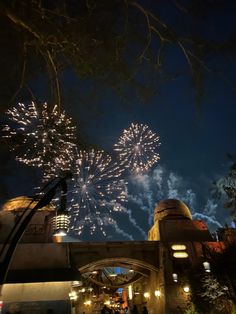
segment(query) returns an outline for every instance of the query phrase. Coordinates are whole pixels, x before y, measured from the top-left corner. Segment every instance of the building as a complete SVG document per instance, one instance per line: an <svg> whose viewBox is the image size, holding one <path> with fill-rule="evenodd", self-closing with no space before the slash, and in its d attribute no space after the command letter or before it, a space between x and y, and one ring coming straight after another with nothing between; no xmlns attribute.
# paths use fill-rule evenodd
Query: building
<svg viewBox="0 0 236 314"><path fill-rule="evenodd" d="M213 238L204 222L197 220L193 220L190 210L183 202L176 200L166 200L159 202L154 212L154 223L148 234L148 241L106 242L80 242L74 241L64 242L54 242L52 234L51 218L54 210L50 207L36 213L19 244L10 266L6 282L2 288L1 302L3 314L8 310L15 314L18 308L23 314L66 313L99 313L104 303L114 307L123 307L127 305L131 307L135 304L141 310L143 306L147 306L150 314L171 314L183 313L188 306L191 290L188 275L190 269L200 266L202 273L210 270L209 253L222 252L228 243L232 243L236 237L233 229L221 230L221 241L217 241ZM3 245L6 240L6 235L19 217L20 210L25 204L16 200L6 203L0 216L0 241ZM24 202L28 200L23 198Z"/></svg>

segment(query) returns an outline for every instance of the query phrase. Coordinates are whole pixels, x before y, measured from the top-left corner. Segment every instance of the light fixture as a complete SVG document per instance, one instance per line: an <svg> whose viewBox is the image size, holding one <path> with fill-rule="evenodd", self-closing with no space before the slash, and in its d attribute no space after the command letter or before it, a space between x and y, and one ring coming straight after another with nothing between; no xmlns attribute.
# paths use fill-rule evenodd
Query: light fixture
<svg viewBox="0 0 236 314"><path fill-rule="evenodd" d="M129 272L132 273L135 271L132 269L130 269Z"/></svg>
<svg viewBox="0 0 236 314"><path fill-rule="evenodd" d="M188 253L183 251L176 251L173 253L173 257L178 258L187 258L188 257Z"/></svg>
<svg viewBox="0 0 236 314"><path fill-rule="evenodd" d="M178 275L175 273L173 273L172 276L174 282L178 282Z"/></svg>
<svg viewBox="0 0 236 314"><path fill-rule="evenodd" d="M160 297L161 295L161 291L159 290L155 290L154 294L155 294L156 297Z"/></svg>
<svg viewBox="0 0 236 314"><path fill-rule="evenodd" d="M129 299L132 300L133 298L133 296L132 285L129 285L128 287L128 291Z"/></svg>
<svg viewBox="0 0 236 314"><path fill-rule="evenodd" d="M186 250L186 245L180 244L174 244L171 246L172 250L177 251L181 251Z"/></svg>
<svg viewBox="0 0 236 314"><path fill-rule="evenodd" d="M207 271L208 273L211 272L210 267L210 263L206 261L202 263L204 264L203 265L206 273Z"/></svg>
<svg viewBox="0 0 236 314"><path fill-rule="evenodd" d="M72 285L71 283L72 287L78 287L83 285L82 281L72 281Z"/></svg>
<svg viewBox="0 0 236 314"><path fill-rule="evenodd" d="M150 293L149 292L145 292L144 295L144 296L146 299L150 298Z"/></svg>
<svg viewBox="0 0 236 314"><path fill-rule="evenodd" d="M114 274L110 274L109 277L117 277L117 274L113 273Z"/></svg>
<svg viewBox="0 0 236 314"><path fill-rule="evenodd" d="M69 294L70 301L71 300L77 300L77 295L75 291L71 291Z"/></svg>
<svg viewBox="0 0 236 314"><path fill-rule="evenodd" d="M190 289L191 288L187 285L183 287L183 289L185 293L189 293Z"/></svg>
<svg viewBox="0 0 236 314"><path fill-rule="evenodd" d="M103 303L106 305L110 305L110 301L109 300Z"/></svg>
<svg viewBox="0 0 236 314"><path fill-rule="evenodd" d="M92 302L90 301L92 300L88 300L84 302L84 305L86 305L90 306Z"/></svg>
<svg viewBox="0 0 236 314"><path fill-rule="evenodd" d="M92 275L93 273L94 275L98 273L97 271L92 271Z"/></svg>
<svg viewBox="0 0 236 314"><path fill-rule="evenodd" d="M69 219L68 214L63 213L63 214L56 215L53 219L53 227L54 233L53 231L53 236L66 236L69 228L69 224L70 220Z"/></svg>

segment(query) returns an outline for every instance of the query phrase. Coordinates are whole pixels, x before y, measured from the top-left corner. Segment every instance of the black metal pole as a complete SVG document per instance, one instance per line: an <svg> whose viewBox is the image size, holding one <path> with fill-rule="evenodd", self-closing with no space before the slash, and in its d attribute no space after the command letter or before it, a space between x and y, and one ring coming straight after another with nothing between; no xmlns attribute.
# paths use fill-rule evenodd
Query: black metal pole
<svg viewBox="0 0 236 314"><path fill-rule="evenodd" d="M18 228L12 235L11 241L10 241L9 245L5 244L6 249L5 257L4 255L3 260L0 264L0 283L1 285L5 283L10 264L15 251L16 247L29 223L37 210L49 204L55 195L57 188L61 186L61 201L62 207L66 209L66 194L67 188L66 179L71 178L71 174L67 173L64 177L59 180L38 202L31 210L30 208L28 215L27 215L21 219L21 222ZM23 217L27 210L28 212L28 206L22 215ZM4 254L4 252L1 253Z"/></svg>

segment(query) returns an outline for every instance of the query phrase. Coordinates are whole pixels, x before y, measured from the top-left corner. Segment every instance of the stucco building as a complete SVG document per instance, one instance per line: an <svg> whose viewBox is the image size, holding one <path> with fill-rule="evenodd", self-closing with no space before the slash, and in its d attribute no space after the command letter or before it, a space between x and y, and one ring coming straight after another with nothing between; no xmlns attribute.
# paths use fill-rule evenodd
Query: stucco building
<svg viewBox="0 0 236 314"><path fill-rule="evenodd" d="M76 240L66 240L69 242L60 242L61 239L53 239L51 219L53 215L53 207L47 207L35 214L18 246L11 263L5 283L1 290L1 301L2 313L10 312L17 313L17 309L26 314L69 313L99 313L104 303L113 308L136 305L141 310L143 306L147 306L150 314L160 314L183 313L188 305L191 291L187 274L187 270L202 264L202 272L210 271L207 252L212 251L222 251L225 247L225 241L215 241L204 222L197 220L193 220L190 210L183 202L176 200L164 200L159 203L154 211L154 223L148 234L147 241L109 242L80 242ZM22 198L22 204L19 198L5 204L0 215L0 240L2 248L6 240L6 236L20 215L21 208L25 206L26 199ZM236 238L231 234L231 241Z"/></svg>

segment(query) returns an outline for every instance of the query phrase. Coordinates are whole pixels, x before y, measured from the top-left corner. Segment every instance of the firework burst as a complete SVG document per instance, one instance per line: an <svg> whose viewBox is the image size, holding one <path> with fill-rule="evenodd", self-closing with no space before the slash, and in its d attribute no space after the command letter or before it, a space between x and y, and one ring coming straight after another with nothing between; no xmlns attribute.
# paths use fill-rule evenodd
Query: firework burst
<svg viewBox="0 0 236 314"><path fill-rule="evenodd" d="M104 152L91 150L90 152L80 151L76 159L76 163L72 182L73 186L70 190L71 208L72 224L71 229L76 231L79 234L81 234L85 226L89 226L90 233L93 234L98 227L105 237L106 234L104 228L103 217L109 217L113 212L121 210L120 202L126 201L126 183L120 178L122 171L117 165L113 163L112 158Z"/></svg>
<svg viewBox="0 0 236 314"><path fill-rule="evenodd" d="M45 179L48 179L56 174L57 170L68 170L70 166L72 157L72 152L75 146L75 128L72 123L71 119L66 117L65 113L60 111L57 106L51 107L46 103L39 105L37 105L33 102L28 105L20 103L12 109L7 111L7 115L10 123L4 126L3 130L5 138L11 139L11 148L16 154L16 160L28 165L43 168Z"/></svg>
<svg viewBox="0 0 236 314"><path fill-rule="evenodd" d="M132 123L130 127L124 130L118 141L118 143L114 145L114 149L117 153L120 161L123 166L129 169L133 172L137 173L141 173L148 170L152 166L160 159L159 155L156 151L158 146L160 145L159 141L159 137L149 129L148 125L138 124L134 124Z"/></svg>

